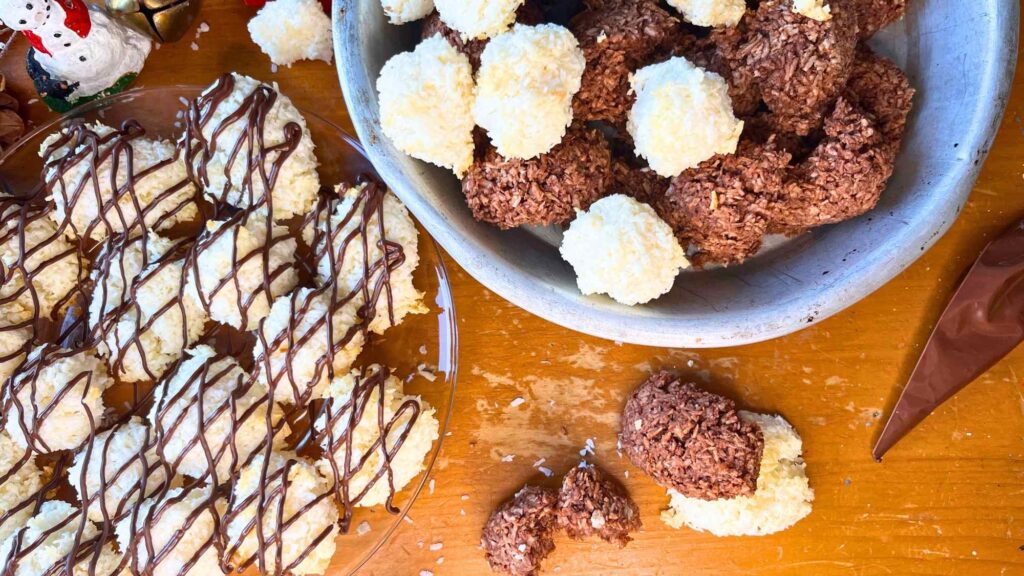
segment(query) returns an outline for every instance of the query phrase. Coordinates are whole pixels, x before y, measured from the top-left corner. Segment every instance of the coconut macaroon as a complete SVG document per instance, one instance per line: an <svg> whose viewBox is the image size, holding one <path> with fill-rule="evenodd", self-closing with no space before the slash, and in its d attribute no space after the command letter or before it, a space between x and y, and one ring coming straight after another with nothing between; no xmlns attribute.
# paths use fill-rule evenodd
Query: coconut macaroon
<svg viewBox="0 0 1024 576"><path fill-rule="evenodd" d="M142 127L132 121L119 130L103 124L75 124L49 136L42 144L39 154L44 160L44 179L47 191L54 204L50 217L59 225L68 224L64 232L75 237L99 240L116 233L137 233L144 229L164 230L181 222L192 221L199 215L195 200L196 191L188 176L175 144L170 141L147 138Z"/></svg>
<svg viewBox="0 0 1024 576"><path fill-rule="evenodd" d="M477 78L477 97L473 107L475 123L486 130L498 153L507 158L529 159L549 151L560 143L573 119L572 99L580 89L586 61L578 42L569 29L553 24L544 24L536 26L516 25L511 31L492 39L484 50Z"/></svg>
<svg viewBox="0 0 1024 576"><path fill-rule="evenodd" d="M117 523L115 531L119 548L127 554L127 566L140 574L150 574L154 576L205 576L222 573L216 541L217 521L226 508L225 498L211 498L211 487L207 485L188 489L176 488L156 497L145 500L139 506L136 514L129 515Z"/></svg>
<svg viewBox="0 0 1024 576"><path fill-rule="evenodd" d="M23 529L7 537L0 545L0 573L13 576L38 576L46 574L68 574L62 569L72 554L76 559L70 576L114 576L120 564L120 556L115 550L112 541L101 542L100 530L91 522L82 518L80 510L63 501L53 500L42 504L37 513L25 522Z"/></svg>
<svg viewBox="0 0 1024 576"><path fill-rule="evenodd" d="M637 154L647 159L651 168L661 176L672 177L717 154L727 154L735 152L744 124L734 116L727 83L721 76L697 67L681 56L637 70L631 82L637 97L628 117L627 128L635 143Z"/></svg>
<svg viewBox="0 0 1024 576"><path fill-rule="evenodd" d="M257 565L270 574L282 573L287 566L289 573L299 575L324 575L334 553L339 513L334 503L330 479L318 472L316 466L290 452L273 452L266 464L262 453L242 470L234 488L225 519L227 541L226 556L237 569ZM262 530L257 531L257 523L261 524ZM281 566L276 565L280 555ZM264 465L267 469L263 479Z"/></svg>
<svg viewBox="0 0 1024 576"><path fill-rule="evenodd" d="M155 451L152 447L153 431L140 417L133 417L111 429L97 434L79 450L69 471L69 480L83 505L87 507L87 517L96 522L113 521L131 511L139 501L161 489L167 481L166 467L158 461Z"/></svg>
<svg viewBox="0 0 1024 576"><path fill-rule="evenodd" d="M764 447L756 491L753 495L725 499L707 500L687 497L673 490L668 490L671 497L670 508L662 513L662 519L670 526L678 528L684 525L719 536L759 536L775 533L791 527L811 512L814 493L810 487L802 457L802 440L790 424L782 417L740 411L739 415L745 421L758 426L764 438Z"/></svg>
<svg viewBox="0 0 1024 576"><path fill-rule="evenodd" d="M208 221L204 232L197 240L194 248L195 258L190 261L188 281L195 285L200 301L212 320L243 330L253 330L269 312L273 299L292 290L298 282L298 275L295 265L296 242L285 227L276 225L268 219L266 209L253 212L243 212L223 221Z"/></svg>
<svg viewBox="0 0 1024 576"><path fill-rule="evenodd" d="M626 305L642 304L666 293L670 290L679 271L689 266L684 250L675 237L671 227L663 221L651 207L625 195L616 194L597 201L586 211L580 212L564 234L560 251L563 258L573 266L581 292L585 295L603 293Z"/></svg>
<svg viewBox="0 0 1024 576"><path fill-rule="evenodd" d="M479 39L495 37L509 30L516 18L516 12L526 0L434 0L434 4L442 21L450 27L456 30L466 39Z"/></svg>
<svg viewBox="0 0 1024 576"><path fill-rule="evenodd" d="M382 7L391 24L403 24L424 18L433 12L434 8L434 0L381 0Z"/></svg>
<svg viewBox="0 0 1024 576"><path fill-rule="evenodd" d="M412 51L395 55L385 64L377 81L379 97L381 128L396 147L413 157L452 170L460 179L473 161L474 144L473 139L474 120L472 112L475 90L472 68L468 57L451 45L439 34L423 41Z"/></svg>
<svg viewBox="0 0 1024 576"><path fill-rule="evenodd" d="M185 259L172 260L164 258L145 269L135 281L133 305L125 310L117 319L115 326L105 334L104 344L109 351L111 368L122 381L131 382L159 379L174 362L181 358L183 351L203 335L208 316L194 289L190 289L184 278Z"/></svg>
<svg viewBox="0 0 1024 576"><path fill-rule="evenodd" d="M246 464L254 453L265 448L268 438L268 411L271 425L275 430L275 443L283 439L287 429L281 424L282 413L279 407L271 401L264 386L251 380L232 356L218 355L210 346L198 346L185 352L186 358L155 392L148 418L153 424L159 456L177 472L195 478L204 478L209 472L211 459L215 463L216 483L222 483L233 472ZM200 427L200 413L204 417Z"/></svg>
<svg viewBox="0 0 1024 576"><path fill-rule="evenodd" d="M70 351L51 345L34 348L16 375L10 380L9 411L6 416L6 430L20 447L28 447L37 453L46 454L61 450L74 450L86 441L101 421L106 408L101 395L113 382L102 361L90 350Z"/></svg>
<svg viewBox="0 0 1024 576"><path fill-rule="evenodd" d="M0 525L0 541L4 540L17 530L24 526L26 521L32 516L34 499L43 487L46 471L36 465L34 456L26 451L26 449L13 441L8 433L0 431L0 475L4 480L0 485L0 518L4 519Z"/></svg>
<svg viewBox="0 0 1024 576"><path fill-rule="evenodd" d="M301 288L275 301L268 316L260 324L256 332L255 359L256 379L270 391L274 401L304 406L309 400L322 397L332 377L329 372L339 375L348 371L361 351L365 341L364 326L358 314L363 303L353 298L345 299L346 291L330 285L320 289Z"/></svg>
<svg viewBox="0 0 1024 576"><path fill-rule="evenodd" d="M274 220L286 219L308 212L315 203L320 185L313 142L304 118L288 97L278 91L276 84L270 85L236 73L221 78L204 92L191 106L188 113L188 127L184 136L187 161L211 201L245 209L272 203Z"/></svg>
<svg viewBox="0 0 1024 576"><path fill-rule="evenodd" d="M31 348L34 335L33 316L30 311L23 307L17 301L6 305L0 304L0 386L6 385L7 380L11 377L22 363Z"/></svg>
<svg viewBox="0 0 1024 576"><path fill-rule="evenodd" d="M405 394L403 384L394 374L378 365L372 365L363 373L357 370L334 380L330 386L328 404L316 421L314 427L321 446L333 461L322 460L318 465L323 473L341 480L348 478L348 495L356 506L370 507L387 503L394 492L401 491L424 470L426 456L439 436L439 425L434 409L419 397ZM358 421L352 426L352 414L360 414ZM385 457L385 449L392 455L390 459ZM346 471L346 457L350 465Z"/></svg>
<svg viewBox="0 0 1024 576"><path fill-rule="evenodd" d="M367 295L375 301L373 316L369 323L369 331L382 335L390 326L400 324L408 314L426 313L428 309L423 302L424 294L415 288L412 277L419 264L418 231L407 209L393 193L379 184L363 183L345 190L340 186L336 189L342 201L329 203L317 214L315 227L309 221L303 231L304 242L313 248L317 267L317 283L324 287L335 281L341 295L353 293L355 298L364 301ZM336 206L329 215L331 206Z"/></svg>
<svg viewBox="0 0 1024 576"><path fill-rule="evenodd" d="M333 55L331 20L318 0L274 0L265 4L248 23L248 30L253 40L275 65L288 66L297 61L304 60L320 60L330 63Z"/></svg>
<svg viewBox="0 0 1024 576"><path fill-rule="evenodd" d="M50 211L46 207L31 206L0 200L0 266L3 270L0 288L0 309L7 311L9 305L16 303L33 317L50 317L70 300L71 293L86 273L87 262L81 257L77 249L47 216ZM10 323L21 322L9 319Z"/></svg>
<svg viewBox="0 0 1024 576"><path fill-rule="evenodd" d="M734 26L740 21L746 10L746 0L668 0L668 4L677 9L687 21L698 26L716 27L723 26Z"/></svg>
<svg viewBox="0 0 1024 576"><path fill-rule="evenodd" d="M130 293L133 283L143 270L159 261L174 247L175 243L151 232L146 235L127 238L122 235L112 237L103 247L95 261L89 277L94 287L91 293L88 311L88 324L91 329L101 326L109 315L116 312L127 302L131 301Z"/></svg>

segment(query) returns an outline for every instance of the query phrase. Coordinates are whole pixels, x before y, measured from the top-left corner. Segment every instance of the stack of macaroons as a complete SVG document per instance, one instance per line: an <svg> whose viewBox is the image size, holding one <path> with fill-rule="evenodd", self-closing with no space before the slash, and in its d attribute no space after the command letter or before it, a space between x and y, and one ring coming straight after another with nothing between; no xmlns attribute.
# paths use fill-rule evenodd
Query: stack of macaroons
<svg viewBox="0 0 1024 576"><path fill-rule="evenodd" d="M206 576L254 567L266 574L324 575L353 507L393 506L393 498L419 476L440 433L435 411L386 366L358 364L361 351L408 317L428 310L413 280L419 262L418 231L406 209L382 183L369 179L321 191L312 137L299 110L275 86L228 73L188 104L184 132L178 142L150 140L141 124L130 120L119 128L73 122L49 137L40 152L45 165L39 194L0 198L0 474L0 573L27 576L68 572L80 576Z"/></svg>
<svg viewBox="0 0 1024 576"><path fill-rule="evenodd" d="M423 19L422 43L412 51L396 55L383 68L377 83L382 131L399 150L455 172L474 218L502 228L568 224L604 197L621 193L653 208L659 226L635 206L627 209L634 217L597 231L604 254L621 253L618 257L569 258L585 294L605 293L625 305L642 304L669 292L680 269L679 251L697 266L739 264L759 251L767 234L791 235L861 215L875 206L894 168L914 92L902 70L867 47L866 39L904 14L906 0L584 0L571 18L552 21L568 3L531 0L381 0L385 12L396 25ZM618 263L653 247L658 251L632 261L630 276L648 278L637 291L624 291L615 282ZM674 242L660 240L666 223L674 234ZM641 238L650 231L659 238L650 242Z"/></svg>
<svg viewBox="0 0 1024 576"><path fill-rule="evenodd" d="M763 535L785 530L809 514L814 495L808 481L802 456L802 441L790 424L782 417L738 411L732 401L684 382L670 372L660 372L653 375L630 395L622 414L620 442L622 449L634 464L667 490L671 498L670 509L661 516L668 525L678 528L684 525L719 536Z"/></svg>

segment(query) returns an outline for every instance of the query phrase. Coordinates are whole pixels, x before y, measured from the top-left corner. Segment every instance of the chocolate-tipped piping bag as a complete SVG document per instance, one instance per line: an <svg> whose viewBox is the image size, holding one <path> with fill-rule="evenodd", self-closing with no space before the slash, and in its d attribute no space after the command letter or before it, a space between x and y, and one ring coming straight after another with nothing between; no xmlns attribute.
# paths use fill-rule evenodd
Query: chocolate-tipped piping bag
<svg viewBox="0 0 1024 576"><path fill-rule="evenodd" d="M1020 221L988 245L970 270L940 318L914 370L873 450L873 455L878 461L897 442L945 401L983 374L1010 352L1024 339L1024 221Z"/></svg>

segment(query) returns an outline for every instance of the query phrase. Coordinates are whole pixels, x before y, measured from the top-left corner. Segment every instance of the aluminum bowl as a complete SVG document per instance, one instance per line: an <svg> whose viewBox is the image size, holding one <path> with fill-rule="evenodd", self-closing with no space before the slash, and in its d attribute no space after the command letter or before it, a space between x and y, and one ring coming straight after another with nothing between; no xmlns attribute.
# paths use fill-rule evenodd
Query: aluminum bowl
<svg viewBox="0 0 1024 576"><path fill-rule="evenodd" d="M741 266L681 273L671 293L645 306L625 307L605 297L582 296L576 287L574 272L558 255L559 230L550 229L501 230L474 221L461 193L459 183L450 172L413 159L396 149L381 132L375 82L383 65L393 54L412 49L418 42L420 25L393 26L386 21L379 0L335 0L334 41L340 83L355 127L374 166L445 250L478 281L513 303L548 320L575 330L617 341L671 347L721 347L762 341L797 331L838 312L872 293L914 262L950 227L966 202L999 125L1012 83L1017 51L1020 4L1015 0L916 0L906 18L873 38L874 49L894 60L906 71L918 92L895 173L876 210L862 217L838 225L823 227L788 241L774 242Z"/></svg>

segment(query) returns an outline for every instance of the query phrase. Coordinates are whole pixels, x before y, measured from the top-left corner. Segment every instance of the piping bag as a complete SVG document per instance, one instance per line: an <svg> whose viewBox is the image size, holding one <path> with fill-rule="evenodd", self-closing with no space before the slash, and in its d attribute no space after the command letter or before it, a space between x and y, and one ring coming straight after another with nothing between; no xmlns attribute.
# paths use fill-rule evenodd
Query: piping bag
<svg viewBox="0 0 1024 576"><path fill-rule="evenodd" d="M935 409L984 373L1024 341L1024 219L989 244L971 268L937 323L915 368L873 450L873 456L877 460Z"/></svg>

